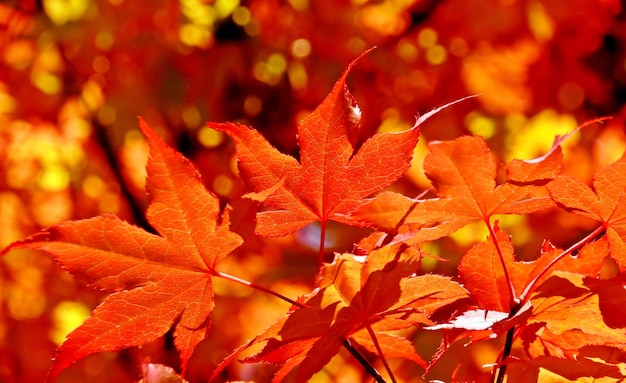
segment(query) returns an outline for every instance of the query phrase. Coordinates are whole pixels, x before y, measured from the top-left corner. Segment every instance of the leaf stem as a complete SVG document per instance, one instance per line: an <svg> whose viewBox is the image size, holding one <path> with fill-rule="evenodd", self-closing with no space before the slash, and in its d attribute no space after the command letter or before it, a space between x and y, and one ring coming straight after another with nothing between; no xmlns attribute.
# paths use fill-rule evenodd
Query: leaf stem
<svg viewBox="0 0 626 383"><path fill-rule="evenodd" d="M374 344L382 362L390 378L393 383L397 383L394 375L392 370L389 365L386 359L375 334L369 323L366 323L365 326Z"/></svg>
<svg viewBox="0 0 626 383"><path fill-rule="evenodd" d="M514 287L512 281L510 277L505 263L503 254L498 242L495 230L491 224L488 219L484 222L486 223L491 236L495 247L498 254L507 284L509 293L510 303L511 307L508 309L513 309L519 302L516 296Z"/></svg>
<svg viewBox="0 0 626 383"><path fill-rule="evenodd" d="M520 295L520 299L521 303L525 302L536 286L538 282L556 263L567 255L571 254L575 251L579 249L606 230L606 225L603 224L582 239L577 242L561 253L556 257L537 274L528 284Z"/></svg>
<svg viewBox="0 0 626 383"><path fill-rule="evenodd" d="M505 343L503 351L498 364L499 364L509 356L511 352L513 343L515 330L515 325L507 331ZM503 364L498 367L497 373L497 377L495 383L503 383L506 373L507 365ZM511 311L512 315L509 316L513 316L515 311Z"/></svg>
<svg viewBox="0 0 626 383"><path fill-rule="evenodd" d="M277 292L254 283L213 269L212 275L227 280L246 286L251 288L274 296L299 308L304 308L306 305L291 299ZM387 383L373 365L350 343L348 339L344 339L342 344L357 360L364 368L375 380L378 383Z"/></svg>
<svg viewBox="0 0 626 383"><path fill-rule="evenodd" d="M324 263L325 246L326 226L326 220L321 220L320 224L321 226L320 240L318 256L318 271L322 269L321 268Z"/></svg>
<svg viewBox="0 0 626 383"><path fill-rule="evenodd" d="M513 317L526 301L538 283L539 280L561 259L579 249L606 230L606 225L601 225L589 234L562 252L546 265L528 284L520 295L519 298L519 302L510 310L509 318ZM506 374L507 364L500 364L510 355L512 348L516 326L513 326L507 331L506 338L502 354L499 358L499 365L496 378L495 383L503 383Z"/></svg>
<svg viewBox="0 0 626 383"><path fill-rule="evenodd" d="M214 269L212 272L214 276L229 280L237 283L251 288L274 296L280 299L300 308L304 308L306 306L301 303L293 300L277 292L254 283L234 276L229 274L220 272Z"/></svg>
<svg viewBox="0 0 626 383"><path fill-rule="evenodd" d="M387 383L380 373L376 369L359 351L354 348L348 339L343 339L343 346L354 356L370 375L374 378L375 382L380 383Z"/></svg>

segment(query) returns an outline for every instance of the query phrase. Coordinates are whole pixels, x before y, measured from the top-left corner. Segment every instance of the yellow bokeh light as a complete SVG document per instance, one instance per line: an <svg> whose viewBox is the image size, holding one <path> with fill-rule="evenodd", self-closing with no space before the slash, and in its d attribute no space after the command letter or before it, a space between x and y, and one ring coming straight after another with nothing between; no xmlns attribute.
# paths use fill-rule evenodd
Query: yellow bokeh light
<svg viewBox="0 0 626 383"><path fill-rule="evenodd" d="M435 45L430 47L426 50L426 59L430 64L435 65L439 65L445 62L447 58L447 51L443 46L439 45Z"/></svg>
<svg viewBox="0 0 626 383"><path fill-rule="evenodd" d="M62 301L56 306L52 312L52 319L54 326L51 330L49 335L51 340L58 345L62 344L67 335L83 323L90 316L90 309L82 303L73 301Z"/></svg>
<svg viewBox="0 0 626 383"><path fill-rule="evenodd" d="M211 45L213 41L213 37L210 31L203 27L193 24L185 24L180 28L179 35L180 40L185 44L190 46L207 47Z"/></svg>
<svg viewBox="0 0 626 383"><path fill-rule="evenodd" d="M527 7L527 20L529 28L538 41L545 41L549 40L553 37L555 28L554 22L547 13L543 5L539 0L529 1Z"/></svg>
<svg viewBox="0 0 626 383"><path fill-rule="evenodd" d="M476 243L484 241L489 235L489 231L487 227L484 222L480 221L475 221L468 224L450 235L449 237L453 240L460 246L467 247Z"/></svg>
<svg viewBox="0 0 626 383"><path fill-rule="evenodd" d="M288 0L289 3L296 11L303 12L307 11L309 7L309 1L307 0Z"/></svg>
<svg viewBox="0 0 626 383"><path fill-rule="evenodd" d="M0 83L0 114L7 114L13 112L17 106L17 102L16 99L6 92L6 88L3 83Z"/></svg>
<svg viewBox="0 0 626 383"><path fill-rule="evenodd" d="M288 77L291 85L294 90L298 91L302 91L306 90L308 83L308 76L304 64L300 62L295 62L290 64L288 70Z"/></svg>
<svg viewBox="0 0 626 383"><path fill-rule="evenodd" d="M470 132L471 132L475 135L481 136L487 139L491 138L496 132L496 124L494 120L485 116L484 116L477 112L470 112L465 118L465 124Z"/></svg>
<svg viewBox="0 0 626 383"><path fill-rule="evenodd" d="M273 74L279 75L283 73L287 67L287 63L283 55L278 53L274 53L269 56L267 63L267 70Z"/></svg>
<svg viewBox="0 0 626 383"><path fill-rule="evenodd" d="M38 183L41 188L47 191L60 191L64 190L69 186L70 180L70 176L68 171L64 167L56 165L48 166L43 169L39 177Z"/></svg>
<svg viewBox="0 0 626 383"><path fill-rule="evenodd" d="M181 0L181 9L183 14L191 21L193 25L208 27L213 25L217 17L217 12L215 8L201 0Z"/></svg>
<svg viewBox="0 0 626 383"><path fill-rule="evenodd" d="M61 89L62 85L61 81L58 76L47 72L33 72L31 76L31 82L40 90L44 93L50 95L58 94Z"/></svg>
<svg viewBox="0 0 626 383"><path fill-rule="evenodd" d="M292 43L291 49L292 55L299 58L303 58L307 56L311 53L311 45L310 43L307 39L301 38L296 40Z"/></svg>
<svg viewBox="0 0 626 383"><path fill-rule="evenodd" d="M507 162L515 158L520 159L531 159L536 158L546 153L551 147L556 135L560 135L568 133L574 130L577 126L577 122L574 117L568 114L559 114L551 109L547 109L534 116L526 120L520 125L514 125L504 124L510 133L506 135L506 160ZM565 148L570 147L576 143L579 133L575 133L574 135L560 145Z"/></svg>
<svg viewBox="0 0 626 383"><path fill-rule="evenodd" d="M424 161L429 152L427 144L427 140L422 136L421 136L414 150L410 168L404 175L416 185L425 190L432 188L432 184L428 178L427 178L423 168Z"/></svg>
<svg viewBox="0 0 626 383"><path fill-rule="evenodd" d="M219 174L221 175L216 176L212 183L212 188L215 193L221 196L228 196L233 189L234 184L231 178L223 174Z"/></svg>
<svg viewBox="0 0 626 383"><path fill-rule="evenodd" d="M55 25L62 25L71 22L80 20L86 13L91 3L89 0L43 0L42 4L45 12Z"/></svg>
<svg viewBox="0 0 626 383"><path fill-rule="evenodd" d="M244 26L251 22L251 14L247 7L237 7L233 12L232 17L233 20L237 25Z"/></svg>
<svg viewBox="0 0 626 383"><path fill-rule="evenodd" d="M265 63L261 61L256 63L253 69L253 74L255 78L270 85L275 85L279 83L283 74L287 68L287 62L284 56L279 53L272 53L267 59Z"/></svg>
<svg viewBox="0 0 626 383"><path fill-rule="evenodd" d="M95 175L89 175L82 181L82 188L84 193L89 197L95 199L99 198L106 190L106 186L102 179Z"/></svg>
<svg viewBox="0 0 626 383"><path fill-rule="evenodd" d="M511 236L512 244L515 246L522 246L529 242L533 237L533 232L529 226L527 216L515 214L499 214L492 216L492 221L498 221L500 228L507 231Z"/></svg>
<svg viewBox="0 0 626 383"><path fill-rule="evenodd" d="M378 129L380 133L394 132L398 132L406 130L412 126L407 122L402 120L398 109L394 108L388 108L382 112L381 117L382 122Z"/></svg>
<svg viewBox="0 0 626 383"><path fill-rule="evenodd" d="M436 31L431 28L425 28L420 31L417 37L417 41L419 45L423 48L429 48L434 46L437 42L438 35Z"/></svg>
<svg viewBox="0 0 626 383"><path fill-rule="evenodd" d="M374 31L383 36L393 35L397 35L403 32L409 24L408 15L405 4L394 2L372 2L363 6L358 13L357 19L359 24Z"/></svg>
<svg viewBox="0 0 626 383"><path fill-rule="evenodd" d="M111 31L107 30L102 30L97 33L97 34L95 38L95 43L99 50L107 50L111 48L113 44L115 39L114 35Z"/></svg>
<svg viewBox="0 0 626 383"><path fill-rule="evenodd" d="M222 19L227 17L232 14L235 9L239 6L240 2L239 0L216 0L214 4L214 8L216 13L218 17Z"/></svg>
<svg viewBox="0 0 626 383"><path fill-rule="evenodd" d="M224 138L223 133L211 128L204 126L198 130L197 137L199 142L204 146L208 148L213 148L219 145L223 142Z"/></svg>
<svg viewBox="0 0 626 383"><path fill-rule="evenodd" d="M124 165L126 174L128 175L133 185L138 189L144 189L146 177L147 175L145 166L147 162L149 150L147 142L144 139L142 134L137 130L131 130L125 135L124 144L121 151L122 161Z"/></svg>
<svg viewBox="0 0 626 383"><path fill-rule="evenodd" d="M421 259L420 264L420 273L427 273L433 271L439 262L437 258L440 254L440 249L438 245L432 242L427 242L420 245L420 250L426 253ZM427 254L433 255L429 257Z"/></svg>
<svg viewBox="0 0 626 383"><path fill-rule="evenodd" d="M83 87L81 95L81 100L89 111L94 111L99 109L103 105L105 98L104 94L100 86L94 81L90 80L91 81L87 81Z"/></svg>

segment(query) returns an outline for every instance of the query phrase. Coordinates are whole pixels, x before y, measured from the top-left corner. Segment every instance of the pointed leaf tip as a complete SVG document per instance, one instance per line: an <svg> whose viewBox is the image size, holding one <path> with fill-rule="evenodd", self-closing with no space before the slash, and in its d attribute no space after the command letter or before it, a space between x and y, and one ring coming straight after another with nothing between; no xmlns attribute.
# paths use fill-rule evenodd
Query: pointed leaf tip
<svg viewBox="0 0 626 383"><path fill-rule="evenodd" d="M446 104L433 109L430 111L418 117L413 127L418 127L428 119L436 114L442 110L456 104L469 99L478 97L480 95L470 95L456 100Z"/></svg>

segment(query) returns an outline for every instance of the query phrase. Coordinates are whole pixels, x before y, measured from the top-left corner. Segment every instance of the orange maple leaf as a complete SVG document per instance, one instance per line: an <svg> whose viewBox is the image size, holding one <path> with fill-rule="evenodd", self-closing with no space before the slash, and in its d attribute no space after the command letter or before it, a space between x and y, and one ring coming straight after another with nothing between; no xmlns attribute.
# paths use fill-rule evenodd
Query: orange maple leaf
<svg viewBox="0 0 626 383"><path fill-rule="evenodd" d="M298 140L300 151L300 161L279 151L270 145L260 133L247 126L229 123L209 123L210 127L227 133L236 143L238 163L241 172L255 193L255 198L262 201L267 209L258 213L256 233L263 236L283 236L316 221L321 221L323 237L326 220L332 220L352 224L347 214L361 204L362 200L396 181L409 167L413 151L418 141L420 124L440 110L461 100L443 106L421 116L411 129L401 132L376 134L370 137L363 137L364 133L360 127L361 111L344 82L356 59L347 68L323 102L298 125Z"/></svg>
<svg viewBox="0 0 626 383"><path fill-rule="evenodd" d="M536 161L527 161L515 160L508 164L507 169L508 178L504 184L496 185L497 166L485 142L481 137L465 136L452 141L429 143L430 154L425 159L424 167L426 174L436 187L439 198L422 200L412 199L396 193L389 192L381 193L364 204L350 214L351 219L359 223L388 231L398 231L405 234L403 239L410 244L437 239L446 236L473 221L481 220L488 224L491 216L495 214L526 214L555 206L545 191L545 185L560 173L562 156L560 147L556 146L547 154Z"/></svg>
<svg viewBox="0 0 626 383"><path fill-rule="evenodd" d="M432 324L428 316L438 309L467 297L467 291L448 277L436 275L410 275L416 268L420 258L419 250L398 246L384 246L371 252L364 263L359 262L350 254L342 254L333 263L324 265L320 289L311 294L303 303L304 307L296 309L280 320L254 341L268 341L263 350L245 361L274 363L282 365L274 378L274 382L281 381L288 373L297 368L295 380L299 382L306 381L335 355L346 340L357 343L382 359L384 364L387 357L403 357L425 366L424 362L407 339L387 333L414 325Z"/></svg>
<svg viewBox="0 0 626 383"><path fill-rule="evenodd" d="M601 222L609 242L609 254L618 264L621 271L626 270L626 245L624 241L626 233L626 154L617 161L598 170L594 175L593 190L581 181L570 176L562 175L553 180L547 187L553 199L561 206L570 212L588 217Z"/></svg>
<svg viewBox="0 0 626 383"><path fill-rule="evenodd" d="M608 340L602 344L618 346L623 341L623 337L608 341L609 337L615 337L618 331L610 329L602 320L597 308L597 297L592 297L590 291L582 287L582 278L586 275L594 277L598 275L608 250L608 242L605 237L587 244L573 257L564 255L564 250L546 245L542 254L534 261L516 261L510 235L495 225L495 240L491 237L469 249L459 264L459 275L463 284L471 293L479 307L459 313L447 323L440 323L427 329L444 329L452 331L442 344L440 352L433 361L437 360L455 339L469 337L474 341L489 338L494 334L501 334L516 327L515 337L521 337L528 345L527 352L532 358L542 355L557 355L561 357L574 357L580 347L593 344L603 336ZM564 338L563 334L579 334L574 346L571 336ZM502 286L511 285L514 292L513 297Z"/></svg>
<svg viewBox="0 0 626 383"><path fill-rule="evenodd" d="M494 228L495 240L491 237L471 247L463 257L459 265L459 274L465 286L475 297L481 308L503 312L507 312L519 302L512 302L510 294L501 287L509 284L507 277L511 282L515 293L515 297L519 297L528 287L531 282L537 287L557 271L565 271L584 275L597 276L603 263L607 250L606 241L602 240L590 243L583 247L575 258L569 256L561 257L563 250L552 247L533 261L519 261L515 259L514 250L509 234L499 228L497 223ZM560 259L549 270L545 270L556 257ZM502 252L503 266L497 251ZM528 296L531 291L527 291L523 295Z"/></svg>
<svg viewBox="0 0 626 383"><path fill-rule="evenodd" d="M93 287L113 293L105 299L85 322L72 332L58 349L47 379L51 381L75 361L95 352L116 350L149 342L164 334L174 325L174 343L180 353L183 373L196 345L207 336L209 328L209 317L214 307L214 297L211 276L216 264L241 244L241 238L230 231L228 209L220 218L219 201L205 189L193 165L180 154L167 146L163 140L141 119L140 125L150 144L150 158L147 165L147 188L151 202L146 213L147 219L160 235L155 235L127 223L112 215L106 215L86 220L66 222L49 228L24 240L14 243L6 249L37 249L50 253L61 266Z"/></svg>

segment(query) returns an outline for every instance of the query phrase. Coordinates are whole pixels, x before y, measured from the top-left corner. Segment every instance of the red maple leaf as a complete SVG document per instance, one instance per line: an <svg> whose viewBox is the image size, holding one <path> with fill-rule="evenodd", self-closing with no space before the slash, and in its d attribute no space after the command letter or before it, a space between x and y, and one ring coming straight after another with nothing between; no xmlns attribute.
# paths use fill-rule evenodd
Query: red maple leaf
<svg viewBox="0 0 626 383"><path fill-rule="evenodd" d="M599 307L605 322L609 327L616 328L620 327L622 328L626 327L626 273L622 273L615 278L604 280L600 280L593 278L586 278L585 283L591 290L598 294L599 300Z"/></svg>
<svg viewBox="0 0 626 383"><path fill-rule="evenodd" d="M538 290L532 299L534 307L533 314L528 323L521 331L519 335L523 342L525 351L533 359L523 361L530 364L540 363L541 359L532 361L536 358L551 356L576 360L586 357L596 360L610 361L611 355L615 356L620 355L620 364L624 361L624 354L623 347L626 342L626 334L622 328L609 328L598 308L600 296L588 290L585 285L583 276L579 274L561 272L549 279ZM606 371L589 371L594 377L610 376L610 369L616 370L608 365ZM565 372L558 372L562 375L567 376Z"/></svg>
<svg viewBox="0 0 626 383"><path fill-rule="evenodd" d="M512 243L509 234L499 228L497 223L494 228L495 238L491 237L469 249L462 259L459 265L459 274L465 286L474 296L482 309L509 312L518 302L511 301L513 298L503 286L511 285L514 290L514 299L525 299L530 295L529 284L534 284L530 288L541 285L546 279L558 271L564 271L584 275L597 276L603 263L607 251L606 242L602 240L590 243L583 247L575 258L568 256L562 257L563 250L552 247L533 261L520 261L516 260ZM504 265L502 265L498 251L502 254ZM558 258L557 262L551 265L552 261Z"/></svg>
<svg viewBox="0 0 626 383"><path fill-rule="evenodd" d="M59 224L12 245L5 250L22 248L42 250L50 253L61 266L93 287L112 292L84 323L71 333L57 351L54 363L48 374L48 381L55 379L64 369L77 360L93 353L114 350L147 343L162 335L175 325L174 343L180 353L183 372L197 344L206 337L209 329L209 317L214 307L214 297L211 276L216 264L241 244L241 237L229 231L228 209L220 218L219 201L205 189L193 165L174 150L166 146L162 139L141 119L140 125L150 144L150 158L147 165L147 188L151 202L146 213L147 219L160 235L155 235L127 223L112 215L106 215L90 219Z"/></svg>
<svg viewBox="0 0 626 383"><path fill-rule="evenodd" d="M548 187L551 196L557 203L573 213L585 216L601 222L609 242L609 254L618 264L621 271L626 270L626 245L624 241L626 234L626 154L617 161L598 170L594 175L593 190L581 181L570 176L562 175L556 178Z"/></svg>
<svg viewBox="0 0 626 383"><path fill-rule="evenodd" d="M563 250L545 245L544 252L534 261L516 261L510 235L498 228L497 223L494 229L495 237L490 237L469 249L459 264L459 275L463 284L471 293L479 307L459 313L449 322L427 327L431 329L445 329L449 331L438 353L431 363L436 362L455 339L470 337L474 341L489 338L494 334L501 334L516 327L515 337L521 337L534 348L527 347L529 356L548 355L573 356L578 348L595 343L599 336L616 336L617 332L607 327L600 318L597 308L591 313L597 303L597 297L592 297L589 291L581 286L583 275L597 276L608 251L607 240L603 237L597 241L588 243L573 257ZM574 347L568 338L560 336L566 333L580 335ZM603 342L607 345L612 344L617 346L622 339L615 342ZM511 285L513 294L503 287ZM566 315L561 315L566 308L571 312Z"/></svg>
<svg viewBox="0 0 626 383"><path fill-rule="evenodd" d="M382 247L371 252L364 263L358 262L352 254L343 254L332 263L324 266L320 288L305 300L302 307L293 311L271 327L254 342L267 341L266 347L259 353L246 359L247 362L268 362L282 365L274 378L274 382L281 381L292 369L297 369L295 380L300 382L308 379L332 358L346 340L358 344L382 359L384 364L387 357L403 357L422 365L426 365L407 339L387 333L414 325L432 324L428 316L442 307L467 297L467 291L448 277L436 275L409 275L416 269L420 256L419 250L398 245Z"/></svg>
<svg viewBox="0 0 626 383"><path fill-rule="evenodd" d="M465 136L452 141L429 143L430 154L426 157L424 165L425 172L436 188L439 198L423 200L413 199L391 192L381 193L364 204L350 214L352 220L388 231L398 231L405 234L403 239L409 243L415 243L432 240L445 236L473 221L480 220L490 225L488 220L495 214L529 214L555 205L545 191L545 185L560 173L562 156L560 147L556 146L546 155L534 161L515 160L507 165L507 181L500 185L496 185L497 166L485 142L481 137Z"/></svg>
<svg viewBox="0 0 626 383"><path fill-rule="evenodd" d="M326 221L331 220L352 224L347 214L360 205L363 199L377 192L394 182L409 168L412 154L419 137L419 125L438 111L454 103L443 106L421 116L412 128L402 132L386 133L365 137L360 125L361 111L344 82L355 61L347 68L323 102L298 125L298 140L300 151L300 161L279 151L270 145L260 133L247 126L230 123L209 123L210 127L227 133L235 141L239 168L255 194L255 198L262 201L266 209L257 214L257 234L265 236L283 236L316 221L321 221L323 237Z"/></svg>

